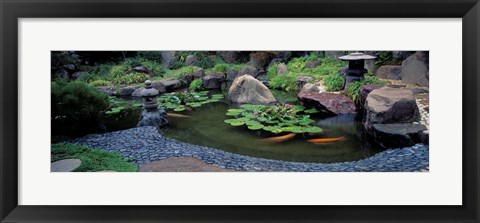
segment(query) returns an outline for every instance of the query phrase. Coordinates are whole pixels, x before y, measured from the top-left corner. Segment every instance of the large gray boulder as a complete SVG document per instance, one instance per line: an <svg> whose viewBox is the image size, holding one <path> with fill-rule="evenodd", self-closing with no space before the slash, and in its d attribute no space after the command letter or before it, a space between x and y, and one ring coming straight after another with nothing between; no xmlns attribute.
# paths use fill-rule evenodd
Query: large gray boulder
<svg viewBox="0 0 480 223"><path fill-rule="evenodd" d="M176 62L177 61L176 52L174 51L162 51L162 66L168 68L172 68Z"/></svg>
<svg viewBox="0 0 480 223"><path fill-rule="evenodd" d="M304 67L305 68L313 68L317 67L321 65L321 61L317 60L309 60L311 61L307 61Z"/></svg>
<svg viewBox="0 0 480 223"><path fill-rule="evenodd" d="M255 68L261 70L265 69L270 62L273 56L273 54L269 52L259 51L261 52L255 52L250 54L250 61L247 63Z"/></svg>
<svg viewBox="0 0 480 223"><path fill-rule="evenodd" d="M297 84L297 88L299 92L303 88L305 84L310 83L314 81L314 78L307 76L298 76L296 79Z"/></svg>
<svg viewBox="0 0 480 223"><path fill-rule="evenodd" d="M409 57L410 56L416 52L414 51L392 51L392 55L393 59L398 61L402 61Z"/></svg>
<svg viewBox="0 0 480 223"><path fill-rule="evenodd" d="M263 84L260 81L249 75L241 75L236 78L230 87L228 95L228 99L233 102L242 104L246 103L251 104L271 104L277 102L270 90Z"/></svg>
<svg viewBox="0 0 480 223"><path fill-rule="evenodd" d="M385 66L381 66L376 72L376 74L379 78L395 80L400 80L401 78L400 73L401 75L402 69L402 67L401 66L389 65L383 65Z"/></svg>
<svg viewBox="0 0 480 223"><path fill-rule="evenodd" d="M405 60L402 63L401 79L404 83L413 84L420 86L429 87L429 53L427 52L419 51L414 54L410 56Z"/></svg>
<svg viewBox="0 0 480 223"><path fill-rule="evenodd" d="M423 124L403 123L398 123L396 124L374 124L371 130L374 140L384 148L391 148L406 147L411 146L423 141L422 137L423 131L427 129Z"/></svg>
<svg viewBox="0 0 480 223"><path fill-rule="evenodd" d="M239 61L240 55L239 57L239 52L235 51L218 51L217 53L225 62L230 63L235 63Z"/></svg>
<svg viewBox="0 0 480 223"><path fill-rule="evenodd" d="M226 73L227 79L227 81L234 81L236 78L239 72L238 70L230 69L229 70L228 69Z"/></svg>
<svg viewBox="0 0 480 223"><path fill-rule="evenodd" d="M416 103L415 99L411 90L410 90L385 87L371 91L368 95L365 102L365 107L364 124L367 129L371 129L372 125L377 124L407 123L411 123L419 120L419 109Z"/></svg>
<svg viewBox="0 0 480 223"><path fill-rule="evenodd" d="M204 69L202 68L195 68L193 71L193 75L194 79L200 79L204 77L205 75Z"/></svg>
<svg viewBox="0 0 480 223"><path fill-rule="evenodd" d="M170 80L166 80L158 81L165 87L165 91L168 92L172 92L180 88L181 88L182 85L180 81L176 79L168 79Z"/></svg>
<svg viewBox="0 0 480 223"><path fill-rule="evenodd" d="M188 55L185 59L185 65L187 66L194 65L198 60L196 56L194 55Z"/></svg>
<svg viewBox="0 0 480 223"><path fill-rule="evenodd" d="M203 87L206 89L220 89L222 84L224 81L224 77L225 76L213 73L212 74L208 74L208 75L203 77Z"/></svg>
<svg viewBox="0 0 480 223"><path fill-rule="evenodd" d="M248 66L244 66L239 69L238 75L242 75L247 74L253 77L257 77L259 73L257 69L254 67L253 66L249 66L247 65Z"/></svg>
<svg viewBox="0 0 480 223"><path fill-rule="evenodd" d="M61 69L56 70L53 76L55 78L59 78L66 79L66 80L70 79L70 77L69 72L65 69L61 68Z"/></svg>
<svg viewBox="0 0 480 223"><path fill-rule="evenodd" d="M137 90L141 88L141 86L139 85L128 85L130 86L125 86L120 88L117 90L116 91L116 95L122 97L127 97L132 96L133 93Z"/></svg>
<svg viewBox="0 0 480 223"><path fill-rule="evenodd" d="M307 107L313 107L325 113L330 115L351 114L356 114L356 107L353 101L348 97L344 95L339 94L322 92L323 93L302 91L298 94L298 98L301 103Z"/></svg>
<svg viewBox="0 0 480 223"><path fill-rule="evenodd" d="M374 85L368 84L360 87L359 92L359 100L361 108L362 110L365 103L366 99L370 93L374 90L379 89L385 86L383 85Z"/></svg>

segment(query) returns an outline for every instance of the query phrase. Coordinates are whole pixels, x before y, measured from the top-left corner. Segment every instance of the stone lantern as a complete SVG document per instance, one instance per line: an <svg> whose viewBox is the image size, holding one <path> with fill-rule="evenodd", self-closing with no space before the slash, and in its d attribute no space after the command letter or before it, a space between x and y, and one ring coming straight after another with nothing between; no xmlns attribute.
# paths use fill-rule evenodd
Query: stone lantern
<svg viewBox="0 0 480 223"><path fill-rule="evenodd" d="M157 96L159 95L159 91L152 87L152 83L149 79L145 83L145 87L140 93L141 97L143 97L143 110L138 123L136 127L145 126L153 126L159 128L167 125L168 123L167 114L164 109L158 109Z"/></svg>
<svg viewBox="0 0 480 223"><path fill-rule="evenodd" d="M364 74L368 72L364 67L365 61L366 60L371 60L376 59L376 57L359 52L354 52L356 53L351 53L348 55L337 57L341 60L345 61L349 61L349 65L345 75L344 78L345 79L344 84L344 88L345 88L351 83L356 81L360 81L364 79Z"/></svg>
<svg viewBox="0 0 480 223"><path fill-rule="evenodd" d="M142 91L141 89L140 95L143 99L143 106L145 110L150 111L154 111L158 110L158 106L157 101L156 99L160 92L152 87L152 83L150 80L146 80L148 81L145 81L145 87Z"/></svg>

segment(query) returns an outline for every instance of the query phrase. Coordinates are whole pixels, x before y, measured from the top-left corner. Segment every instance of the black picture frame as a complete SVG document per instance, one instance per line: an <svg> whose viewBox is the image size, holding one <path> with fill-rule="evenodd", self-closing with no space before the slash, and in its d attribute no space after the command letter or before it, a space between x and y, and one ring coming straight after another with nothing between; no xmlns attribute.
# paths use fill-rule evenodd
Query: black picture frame
<svg viewBox="0 0 480 223"><path fill-rule="evenodd" d="M480 159L478 150L479 104L479 59L480 6L477 0L313 0L142 0L120 0L116 1L102 0L0 0L1 29L0 78L0 176L1 180L0 193L0 222L185 222L189 221L204 222L401 222L479 222L479 167ZM18 157L17 153L18 139L18 79L17 75L18 55L18 18L66 18L83 17L93 18L174 17L207 17L222 18L229 17L272 18L283 17L287 18L300 17L393 18L462 18L463 37L463 72L462 76L463 112L463 206L457 206L18 206ZM454 75L450 78L461 78Z"/></svg>

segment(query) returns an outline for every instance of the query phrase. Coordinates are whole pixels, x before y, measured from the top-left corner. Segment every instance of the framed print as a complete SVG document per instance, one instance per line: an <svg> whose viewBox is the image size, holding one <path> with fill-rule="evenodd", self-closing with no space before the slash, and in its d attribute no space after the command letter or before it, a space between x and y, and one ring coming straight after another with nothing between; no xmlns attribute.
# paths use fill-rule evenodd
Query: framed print
<svg viewBox="0 0 480 223"><path fill-rule="evenodd" d="M2 222L99 221L131 222L236 221L363 222L367 221L430 222L478 222L478 77L479 1L279 1L129 1L2 1L0 146L1 150L1 197L0 214Z"/></svg>

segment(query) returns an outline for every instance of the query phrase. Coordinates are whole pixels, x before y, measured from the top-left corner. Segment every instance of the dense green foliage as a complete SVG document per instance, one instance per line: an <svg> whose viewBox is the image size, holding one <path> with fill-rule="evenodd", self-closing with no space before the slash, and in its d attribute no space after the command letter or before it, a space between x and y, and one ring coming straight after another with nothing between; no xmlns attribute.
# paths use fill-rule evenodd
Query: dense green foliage
<svg viewBox="0 0 480 223"><path fill-rule="evenodd" d="M104 94L91 85L78 81L67 82L63 81L53 81L51 85L52 113L52 118L59 119L74 119L93 118L97 117L100 112L106 109L109 105L108 96Z"/></svg>
<svg viewBox="0 0 480 223"><path fill-rule="evenodd" d="M360 90L361 86L369 84L385 84L385 81L379 79L378 77L374 76L366 76L364 80L351 83L346 89L345 92L346 95L351 98L354 102L358 104L360 97L359 99Z"/></svg>
<svg viewBox="0 0 480 223"><path fill-rule="evenodd" d="M194 91L200 91L204 89L203 87L203 83L202 79L196 79L192 81L189 86L189 90Z"/></svg>
<svg viewBox="0 0 480 223"><path fill-rule="evenodd" d="M236 118L223 120L224 122L234 126L242 126L246 125L249 130L262 130L276 134L284 132L299 133L318 133L322 131L322 129L316 126L310 125L315 121L310 118L310 114L319 112L314 109L305 110L302 106L295 106L288 104L279 104L272 106L259 105L243 104L240 109L229 109L226 115L229 116L233 116Z"/></svg>
<svg viewBox="0 0 480 223"><path fill-rule="evenodd" d="M91 85L95 87L100 86L109 86L113 85L110 81L102 80L95 80L91 82L88 83Z"/></svg>
<svg viewBox="0 0 480 223"><path fill-rule="evenodd" d="M99 127L100 113L106 109L109 105L108 96L104 94L92 86L86 83L78 81L67 82L65 81L55 81L51 83L51 111L52 133L53 135L58 134L68 135L75 134L82 134L93 131L98 131Z"/></svg>
<svg viewBox="0 0 480 223"><path fill-rule="evenodd" d="M393 57L393 52L391 51L381 51L377 53L377 58L375 62L375 66L378 67L385 65L397 65L401 64L402 61L396 60Z"/></svg>
<svg viewBox="0 0 480 223"><path fill-rule="evenodd" d="M207 91L202 91L200 92L176 92L168 94L164 94L157 99L160 105L158 105L162 108L169 110L178 111L176 112L188 110L192 108L200 107L203 105L210 103L219 102L224 97L223 94L216 94L209 96Z"/></svg>
<svg viewBox="0 0 480 223"><path fill-rule="evenodd" d="M323 79L327 76L337 74L340 69L346 65L346 62L336 60L325 57L320 57L315 54L311 54L307 57L300 57L291 59L287 64L288 73L282 74L277 74L277 70L278 64L274 64L268 68L268 72L269 84L272 88L285 90L288 91L294 91L299 90L297 86L297 82L296 80L298 76L306 76L313 77L315 81L319 81ZM321 65L313 68L305 68L306 62L316 60L320 61Z"/></svg>
<svg viewBox="0 0 480 223"><path fill-rule="evenodd" d="M144 83L148 78L144 73L133 72L133 73L128 74L120 76L121 77L111 78L112 83L116 84L117 85L127 85Z"/></svg>
<svg viewBox="0 0 480 223"><path fill-rule="evenodd" d="M119 154L105 151L88 147L71 144L64 144L62 143L58 144L53 144L51 148L51 162L66 159L81 159L81 164L74 172L95 172L104 170L108 170L120 172L137 172L138 168L134 165L128 162L122 158Z"/></svg>
<svg viewBox="0 0 480 223"><path fill-rule="evenodd" d="M344 82L344 78L338 74L331 74L324 77L323 81L325 88L326 91L337 91L341 90Z"/></svg>
<svg viewBox="0 0 480 223"><path fill-rule="evenodd" d="M192 65L206 69L211 68L215 65L215 61L212 61L212 60L209 56L208 52L204 51L181 51L177 53L178 59L179 57L178 62L174 65L173 69L177 69L185 65L184 63L187 56L192 55L196 57L196 62Z"/></svg>

